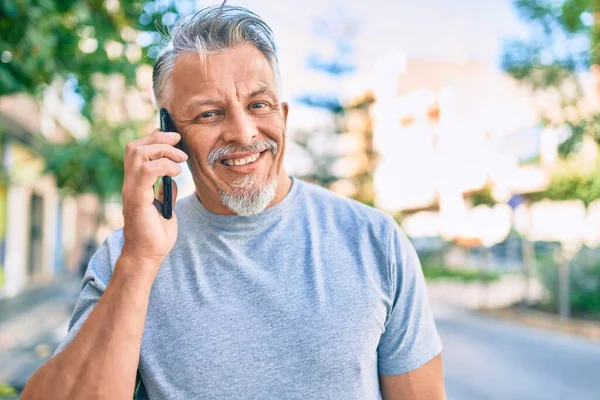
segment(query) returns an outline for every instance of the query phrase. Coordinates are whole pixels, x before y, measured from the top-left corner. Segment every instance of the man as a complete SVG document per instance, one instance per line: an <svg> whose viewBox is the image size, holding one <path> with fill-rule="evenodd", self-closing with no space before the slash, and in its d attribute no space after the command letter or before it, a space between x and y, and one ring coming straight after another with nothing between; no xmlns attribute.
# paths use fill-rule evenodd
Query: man
<svg viewBox="0 0 600 400"><path fill-rule="evenodd" d="M173 30L171 43L158 59L153 76L157 104L169 110L179 133L157 131L127 145L123 194L124 229L110 235L90 262L67 336L52 359L36 372L24 390L23 399L132 399L138 374L150 399L444 399L441 345L428 305L424 280L416 253L393 219L375 210L288 176L283 167L288 104L280 102L277 61L271 29L257 16L246 9L224 6L209 8L179 22ZM197 193L178 202L173 219L164 219L155 209L153 185L160 176L178 176L180 163L187 160L193 175ZM182 139L186 153L173 147Z"/></svg>

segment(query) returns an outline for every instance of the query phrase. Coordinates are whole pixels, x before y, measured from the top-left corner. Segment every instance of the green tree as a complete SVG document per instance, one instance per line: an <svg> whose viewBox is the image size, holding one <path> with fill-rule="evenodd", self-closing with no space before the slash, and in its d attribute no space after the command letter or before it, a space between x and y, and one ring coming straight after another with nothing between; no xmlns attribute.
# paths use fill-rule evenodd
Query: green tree
<svg viewBox="0 0 600 400"><path fill-rule="evenodd" d="M119 196L122 190L124 174L124 149L127 143L135 139L138 135L140 124L134 121L115 126L99 121L91 125L91 130L88 136L80 140L74 138L58 143L51 142L39 135L34 141L34 146L45 161L45 172L49 173L54 176L58 188L63 196L69 195L92 194L98 198L99 205L91 235L85 239L85 247L79 263L79 269L87 267L90 259L97 248L96 235L106 221L105 210L107 203L114 200L120 200Z"/></svg>
<svg viewBox="0 0 600 400"><path fill-rule="evenodd" d="M40 140L39 149L46 162L46 171L52 174L55 178L58 186L64 195L74 195L86 193L95 194L99 199L102 206L116 195L120 194L123 185L124 167L124 146L137 137L138 127L135 121L115 127L100 123L94 124L90 133L86 138L79 140L72 138L61 143L52 143L45 140ZM97 222L98 226L104 222L103 206L101 207Z"/></svg>
<svg viewBox="0 0 600 400"><path fill-rule="evenodd" d="M600 199L600 176L598 172L599 169L597 165L596 168L583 170L573 167L567 168L563 170L555 172L552 176L548 186L543 192L534 194L532 196L534 200L548 199L557 201L570 200L579 200L583 201L586 207L595 200Z"/></svg>
<svg viewBox="0 0 600 400"><path fill-rule="evenodd" d="M495 205L496 203L495 199L494 199L491 185L488 183L480 190L473 193L472 198L473 206L486 205L491 207Z"/></svg>
<svg viewBox="0 0 600 400"><path fill-rule="evenodd" d="M68 83L68 89L80 96L81 113L90 121L91 131L88 137L82 140L69 139L62 143L53 143L38 134L34 148L46 161L48 171L56 177L58 187L68 194L94 193L103 200L121 191L124 146L132 137L132 122L115 127L106 122L103 113L94 114L92 105L95 97L103 94L102 76L122 75L127 86L135 86L136 72L141 65L152 63L162 42L162 34L175 20L179 11L174 1L122 0L5 0L0 3L0 96L20 93L39 94L44 87L58 80Z"/></svg>
<svg viewBox="0 0 600 400"><path fill-rule="evenodd" d="M589 69L600 77L600 0L516 0L514 4L520 16L528 22L532 28L530 37L526 40L520 39L508 41L503 51L502 62L503 68L514 78L532 88L534 92L542 91L554 94L559 101L555 105L558 111L546 112L543 116L543 123L569 127L571 132L569 138L559 146L560 155L566 156L577 149L583 137L587 135L600 144L600 114L582 112L580 107L583 94L579 74Z"/></svg>
<svg viewBox="0 0 600 400"><path fill-rule="evenodd" d="M159 7L154 1L134 0L91 0L87 1L65 0L5 0L0 3L0 96L23 92L34 94L57 78L72 82L73 88L83 99L82 113L92 119L91 103L98 89L94 84L94 74L122 74L130 85L135 83L136 70L139 65L151 62L161 37L156 28L157 24L167 26L175 20L176 9L169 1Z"/></svg>
<svg viewBox="0 0 600 400"><path fill-rule="evenodd" d="M46 86L58 81L64 83L65 93L69 93L71 98L80 98L74 104L90 123L89 135L82 139L70 138L61 143L50 142L42 134L31 138L32 148L46 161L46 171L53 175L62 193L73 195L85 193L96 194L101 203L96 229L104 222L104 203L122 191L124 146L138 135L137 122L128 121L117 127L106 122L104 113L94 113L94 99L103 95L102 77L118 74L123 76L128 87L136 84L136 72L141 65L153 63L165 33L184 8L190 9L191 2L183 0L175 4L174 0L159 1L145 0L3 0L0 4L0 96L26 92L38 98Z"/></svg>

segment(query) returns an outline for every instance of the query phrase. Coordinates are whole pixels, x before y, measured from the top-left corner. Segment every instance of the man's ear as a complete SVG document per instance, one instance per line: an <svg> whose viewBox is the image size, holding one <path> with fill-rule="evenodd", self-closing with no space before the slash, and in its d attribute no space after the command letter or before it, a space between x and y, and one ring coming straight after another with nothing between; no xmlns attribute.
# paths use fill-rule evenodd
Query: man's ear
<svg viewBox="0 0 600 400"><path fill-rule="evenodd" d="M287 127L287 119L289 108L289 106L287 102L284 102L280 105L282 106L282 110L284 122L284 123Z"/></svg>

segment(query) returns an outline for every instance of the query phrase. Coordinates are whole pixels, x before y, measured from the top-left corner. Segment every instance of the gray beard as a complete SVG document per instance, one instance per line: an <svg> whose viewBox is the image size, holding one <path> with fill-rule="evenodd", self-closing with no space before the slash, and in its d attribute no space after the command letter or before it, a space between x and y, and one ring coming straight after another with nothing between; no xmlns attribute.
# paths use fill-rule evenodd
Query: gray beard
<svg viewBox="0 0 600 400"><path fill-rule="evenodd" d="M250 175L240 179L233 184L234 189L230 192L220 191L220 197L223 205L233 212L240 216L252 216L262 213L275 197L277 182L276 176L261 188L252 187L254 182L254 177Z"/></svg>

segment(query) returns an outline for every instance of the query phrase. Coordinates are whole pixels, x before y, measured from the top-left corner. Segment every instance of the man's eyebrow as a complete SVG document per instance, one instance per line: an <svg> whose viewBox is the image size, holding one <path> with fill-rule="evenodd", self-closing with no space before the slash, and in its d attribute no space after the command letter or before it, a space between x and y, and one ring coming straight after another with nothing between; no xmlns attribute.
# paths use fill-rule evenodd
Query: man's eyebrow
<svg viewBox="0 0 600 400"><path fill-rule="evenodd" d="M208 99L204 99L204 100L193 101L188 104L187 109L188 111L195 107L199 107L207 105L216 105L217 103L213 100Z"/></svg>
<svg viewBox="0 0 600 400"><path fill-rule="evenodd" d="M249 98L252 98L263 94L268 95L274 99L278 98L277 97L274 92L267 87L268 86L264 86L257 89L250 93Z"/></svg>

